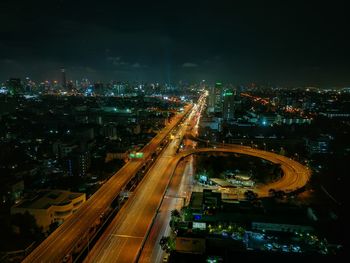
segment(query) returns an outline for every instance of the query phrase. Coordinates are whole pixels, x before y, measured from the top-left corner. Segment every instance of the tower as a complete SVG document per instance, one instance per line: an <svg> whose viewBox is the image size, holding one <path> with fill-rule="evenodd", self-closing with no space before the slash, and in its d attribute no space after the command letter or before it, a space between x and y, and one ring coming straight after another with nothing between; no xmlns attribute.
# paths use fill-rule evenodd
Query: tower
<svg viewBox="0 0 350 263"><path fill-rule="evenodd" d="M223 95L223 119L227 121L233 120L234 116L235 108L235 92L232 90L226 90Z"/></svg>
<svg viewBox="0 0 350 263"><path fill-rule="evenodd" d="M66 79L66 75L65 68L62 67L61 70L61 84L64 89L66 89L67 85Z"/></svg>
<svg viewBox="0 0 350 263"><path fill-rule="evenodd" d="M214 112L222 112L222 97L223 89L222 84L221 82L217 82L215 85L213 94L214 98L213 97L214 103Z"/></svg>

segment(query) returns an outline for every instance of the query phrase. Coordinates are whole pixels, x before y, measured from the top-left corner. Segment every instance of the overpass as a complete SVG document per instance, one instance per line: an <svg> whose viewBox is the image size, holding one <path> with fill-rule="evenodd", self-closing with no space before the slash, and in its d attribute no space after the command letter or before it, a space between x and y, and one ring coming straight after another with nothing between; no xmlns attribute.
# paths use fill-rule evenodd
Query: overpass
<svg viewBox="0 0 350 263"><path fill-rule="evenodd" d="M265 197L269 195L269 189L281 190L287 192L291 192L296 190L305 186L311 177L311 171L309 168L290 158L271 152L257 149L246 146L231 144L224 147L216 148L203 148L190 150L182 152L176 157L180 160L192 154L200 153L217 152L233 153L242 154L250 156L257 157L266 160L275 164L279 164L283 172L283 176L277 181L273 182L269 184L257 186L256 190L257 194L261 197Z"/></svg>
<svg viewBox="0 0 350 263"><path fill-rule="evenodd" d="M150 229L155 216L158 212L159 208L174 172L180 159L175 156L180 143L189 126L194 126L204 107L206 94L203 94L198 101L198 104L194 106L192 111L184 121L183 125L180 125L169 144L164 149L158 157L131 196L102 234L85 259L85 262L136 262Z"/></svg>

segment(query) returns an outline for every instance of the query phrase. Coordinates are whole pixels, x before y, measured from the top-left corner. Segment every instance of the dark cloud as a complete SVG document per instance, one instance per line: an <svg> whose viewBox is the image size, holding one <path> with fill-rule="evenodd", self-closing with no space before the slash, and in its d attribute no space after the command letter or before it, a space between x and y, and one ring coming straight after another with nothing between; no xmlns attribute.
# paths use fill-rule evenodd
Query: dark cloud
<svg viewBox="0 0 350 263"><path fill-rule="evenodd" d="M182 67L185 68L194 68L199 66L195 63L190 62L186 62L182 64Z"/></svg>
<svg viewBox="0 0 350 263"><path fill-rule="evenodd" d="M311 84L318 83L326 85L349 84L350 67L348 62L350 58L348 25L345 2L334 1L324 4L319 1L204 1L199 2L163 1L156 2L142 1L82 1L56 0L46 1L2 0L0 6L0 81L13 76L31 75L35 78L53 78L59 74L59 67L66 66L68 75L72 78L90 77L98 80L143 78L156 81L176 81L180 79L197 80L202 78L214 81L218 79L235 82L259 81L298 84Z"/></svg>

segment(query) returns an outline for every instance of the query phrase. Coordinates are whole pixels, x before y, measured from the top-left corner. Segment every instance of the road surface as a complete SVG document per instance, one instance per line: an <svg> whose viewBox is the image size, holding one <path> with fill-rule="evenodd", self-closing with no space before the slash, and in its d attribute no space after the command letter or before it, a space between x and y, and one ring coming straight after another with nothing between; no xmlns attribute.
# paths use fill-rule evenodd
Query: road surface
<svg viewBox="0 0 350 263"><path fill-rule="evenodd" d="M205 102L205 94L199 100L198 104L194 106L184 124L178 126L179 128L173 139L162 152L139 185L133 194L107 228L90 252L84 262L135 262L139 254L159 208L171 178L176 168L179 159L175 156L180 143L190 121L197 116L199 110Z"/></svg>
<svg viewBox="0 0 350 263"><path fill-rule="evenodd" d="M179 212L183 206L188 204L190 197L192 186L193 185L192 168L193 156L190 156L183 161L179 163L162 202L159 212L157 214L151 229L141 253L138 263L146 263L161 262L165 253L159 244L160 239L164 236L169 236L171 231L169 223L171 216L171 212L176 208Z"/></svg>

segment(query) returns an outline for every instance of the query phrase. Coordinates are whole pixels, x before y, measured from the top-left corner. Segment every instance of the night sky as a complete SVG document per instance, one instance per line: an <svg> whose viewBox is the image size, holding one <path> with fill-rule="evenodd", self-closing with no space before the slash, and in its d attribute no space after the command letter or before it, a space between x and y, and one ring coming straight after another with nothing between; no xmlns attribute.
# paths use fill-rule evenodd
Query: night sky
<svg viewBox="0 0 350 263"><path fill-rule="evenodd" d="M251 82L285 85L308 85L335 86L350 85L350 63L349 18L345 2L331 1L327 4L322 1L218 1L163 1L159 2L145 1L106 1L48 0L44 1L26 0L0 0L0 82L12 77L30 77L37 80L58 78L60 66L66 67L68 79L79 79L86 77L92 80L138 80L167 82L174 83L180 80L195 81L205 79L210 82L218 80L237 84Z"/></svg>

